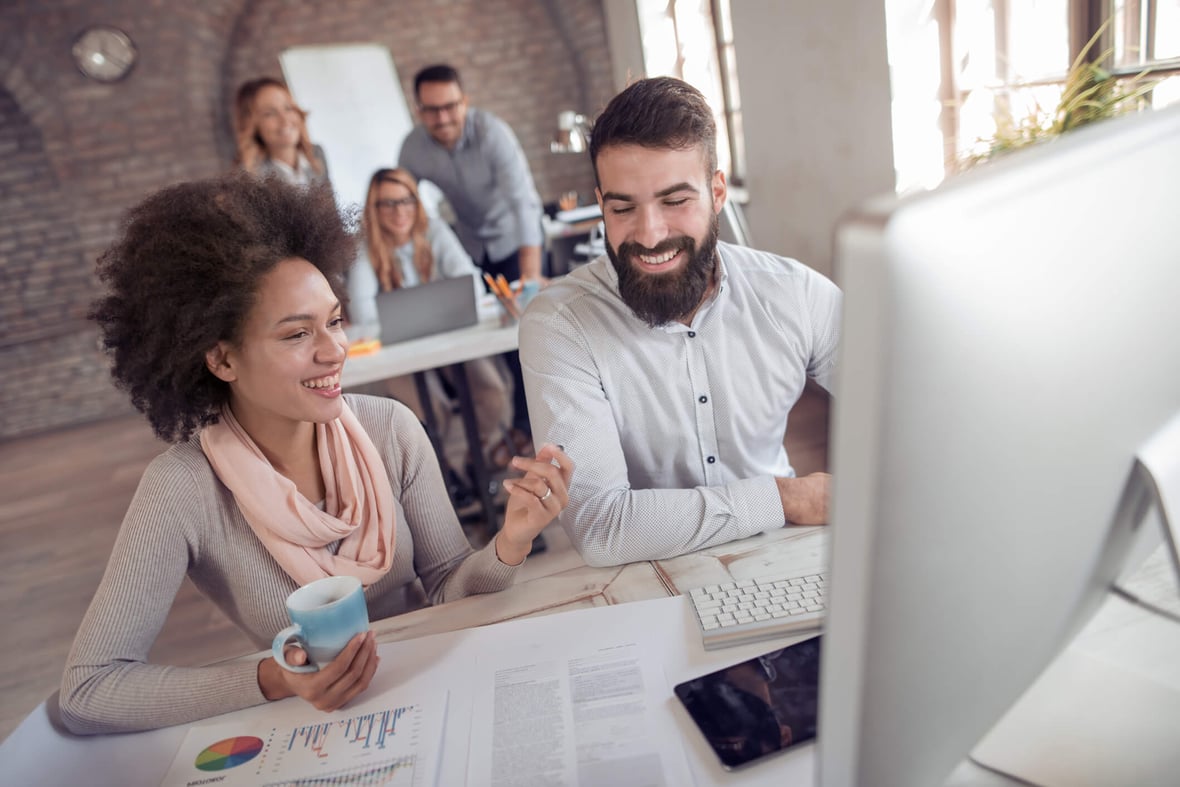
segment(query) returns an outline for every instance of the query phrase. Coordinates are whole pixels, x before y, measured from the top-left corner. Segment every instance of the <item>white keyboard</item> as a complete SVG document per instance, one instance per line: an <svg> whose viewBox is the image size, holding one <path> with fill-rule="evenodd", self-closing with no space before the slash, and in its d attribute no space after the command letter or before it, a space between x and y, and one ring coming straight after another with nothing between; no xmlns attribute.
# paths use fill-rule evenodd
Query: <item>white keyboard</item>
<svg viewBox="0 0 1180 787"><path fill-rule="evenodd" d="M689 594L701 629L704 648L710 650L739 645L817 629L822 626L826 608L825 601L826 576L822 571L798 576L731 581L693 589Z"/></svg>

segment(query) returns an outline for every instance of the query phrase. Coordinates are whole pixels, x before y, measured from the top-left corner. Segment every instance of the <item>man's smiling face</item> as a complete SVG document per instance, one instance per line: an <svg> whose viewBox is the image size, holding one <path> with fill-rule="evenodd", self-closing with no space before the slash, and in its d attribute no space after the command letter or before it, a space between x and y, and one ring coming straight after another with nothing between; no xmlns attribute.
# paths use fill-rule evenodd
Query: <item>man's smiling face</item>
<svg viewBox="0 0 1180 787"><path fill-rule="evenodd" d="M688 321L705 298L713 279L718 228L717 216L725 200L726 188L722 172L707 173L704 150L698 146L685 149L650 148L626 143L601 150L595 163L599 182L596 192L604 217L608 254L618 274L620 295L636 315L654 327L675 320Z"/></svg>

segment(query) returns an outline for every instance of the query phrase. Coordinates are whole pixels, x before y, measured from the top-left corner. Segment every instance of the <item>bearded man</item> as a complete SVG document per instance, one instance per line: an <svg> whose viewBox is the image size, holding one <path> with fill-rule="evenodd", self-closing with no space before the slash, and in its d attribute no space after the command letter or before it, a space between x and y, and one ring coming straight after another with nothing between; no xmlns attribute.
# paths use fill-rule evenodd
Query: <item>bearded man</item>
<svg viewBox="0 0 1180 787"><path fill-rule="evenodd" d="M783 445L789 412L810 376L827 389L835 366L842 293L832 282L795 260L718 241L718 217L726 198L726 179L716 164L716 130L711 110L699 91L678 79L662 77L637 81L614 98L594 124L590 149L605 226L607 254L554 283L533 300L520 325L520 350L531 423L537 440L561 445L580 467L560 520L587 564L599 566L670 557L786 525L826 523L830 476L821 472L797 479Z"/></svg>

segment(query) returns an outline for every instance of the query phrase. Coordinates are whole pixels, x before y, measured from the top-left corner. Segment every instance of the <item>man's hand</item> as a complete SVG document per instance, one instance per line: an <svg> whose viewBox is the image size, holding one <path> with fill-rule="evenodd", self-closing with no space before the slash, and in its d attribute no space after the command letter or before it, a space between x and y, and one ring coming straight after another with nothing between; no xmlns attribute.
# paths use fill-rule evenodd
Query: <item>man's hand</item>
<svg viewBox="0 0 1180 787"><path fill-rule="evenodd" d="M827 473L814 473L800 478L775 478L787 524L808 525L820 525L828 523L831 475Z"/></svg>
<svg viewBox="0 0 1180 787"><path fill-rule="evenodd" d="M379 663L374 635L371 631L357 634L331 663L312 673L296 673L285 669L272 658L263 659L258 665L258 682L263 695L270 701L298 695L321 711L332 711L342 707L368 687ZM306 652L292 646L285 655L288 663L298 666L307 662Z"/></svg>

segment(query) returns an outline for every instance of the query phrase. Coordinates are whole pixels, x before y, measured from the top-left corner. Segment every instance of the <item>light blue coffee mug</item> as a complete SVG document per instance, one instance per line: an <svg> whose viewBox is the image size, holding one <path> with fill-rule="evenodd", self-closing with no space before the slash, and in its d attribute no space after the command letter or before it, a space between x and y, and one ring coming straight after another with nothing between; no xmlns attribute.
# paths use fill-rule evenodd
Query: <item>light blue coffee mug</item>
<svg viewBox="0 0 1180 787"><path fill-rule="evenodd" d="M304 673L316 671L333 660L355 635L368 630L369 622L362 584L355 576L335 576L316 580L296 590L288 596L286 604L292 625L279 632L273 640L272 653L275 660L288 671ZM285 659L285 648L290 644L298 644L309 656L309 664L298 666L289 664Z"/></svg>

